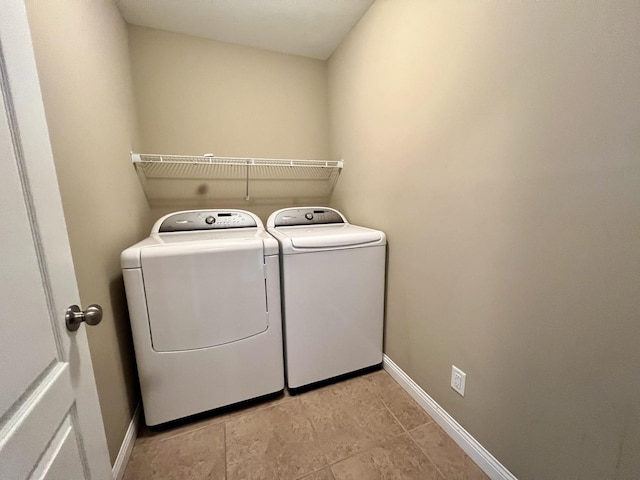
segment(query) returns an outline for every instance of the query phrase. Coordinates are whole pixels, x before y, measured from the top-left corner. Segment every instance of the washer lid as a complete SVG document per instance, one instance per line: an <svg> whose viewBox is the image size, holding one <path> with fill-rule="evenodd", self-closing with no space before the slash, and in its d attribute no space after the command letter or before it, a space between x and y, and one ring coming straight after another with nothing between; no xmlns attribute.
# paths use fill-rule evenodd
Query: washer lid
<svg viewBox="0 0 640 480"><path fill-rule="evenodd" d="M384 233L380 231L348 224L341 224L337 225L323 225L304 227L280 227L268 230L280 240L283 253L300 253L313 250L336 249L347 247L366 246L379 244L383 245L387 242Z"/></svg>

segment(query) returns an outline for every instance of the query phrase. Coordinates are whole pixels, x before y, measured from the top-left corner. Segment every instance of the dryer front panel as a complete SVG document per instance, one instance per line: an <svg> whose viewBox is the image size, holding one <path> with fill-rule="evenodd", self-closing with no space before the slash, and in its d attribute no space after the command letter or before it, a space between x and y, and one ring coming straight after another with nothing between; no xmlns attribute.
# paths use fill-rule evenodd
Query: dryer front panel
<svg viewBox="0 0 640 480"><path fill-rule="evenodd" d="M141 261L147 304L151 337L154 350L164 352L192 350L230 343L264 332L268 327L268 319L263 249L262 240L251 240L228 247L216 247L215 243L165 248L152 247L143 249L141 253Z"/></svg>

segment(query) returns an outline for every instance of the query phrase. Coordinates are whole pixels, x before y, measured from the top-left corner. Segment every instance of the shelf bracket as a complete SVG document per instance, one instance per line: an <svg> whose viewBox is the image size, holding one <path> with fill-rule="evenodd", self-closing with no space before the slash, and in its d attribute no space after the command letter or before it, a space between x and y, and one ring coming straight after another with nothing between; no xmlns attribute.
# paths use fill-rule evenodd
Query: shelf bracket
<svg viewBox="0 0 640 480"><path fill-rule="evenodd" d="M248 159L246 166L246 178L245 197L245 201L249 201L250 199L249 189L250 175L250 163L251 163Z"/></svg>

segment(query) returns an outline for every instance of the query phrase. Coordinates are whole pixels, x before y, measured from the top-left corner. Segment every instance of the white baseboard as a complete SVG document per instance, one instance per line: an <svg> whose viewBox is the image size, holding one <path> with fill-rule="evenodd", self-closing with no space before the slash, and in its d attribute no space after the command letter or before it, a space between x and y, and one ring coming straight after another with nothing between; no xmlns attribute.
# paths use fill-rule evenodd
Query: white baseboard
<svg viewBox="0 0 640 480"><path fill-rule="evenodd" d="M141 403L137 405L132 418L120 448L119 452L112 468L112 476L114 480L122 480L137 436L140 418Z"/></svg>
<svg viewBox="0 0 640 480"><path fill-rule="evenodd" d="M515 476L505 467L434 400L385 354L383 360L383 367L407 392L465 452L492 480L518 480Z"/></svg>

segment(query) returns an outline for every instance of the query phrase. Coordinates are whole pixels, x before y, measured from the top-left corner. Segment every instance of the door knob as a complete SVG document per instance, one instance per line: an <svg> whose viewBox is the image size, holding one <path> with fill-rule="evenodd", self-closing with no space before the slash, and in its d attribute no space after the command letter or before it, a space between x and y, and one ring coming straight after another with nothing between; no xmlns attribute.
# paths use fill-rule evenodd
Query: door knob
<svg viewBox="0 0 640 480"><path fill-rule="evenodd" d="M89 325L96 325L100 323L102 319L103 313L102 307L96 304L92 304L83 312L78 305L73 305L68 308L65 315L66 326L69 331L75 331L79 329L81 323L84 321Z"/></svg>

